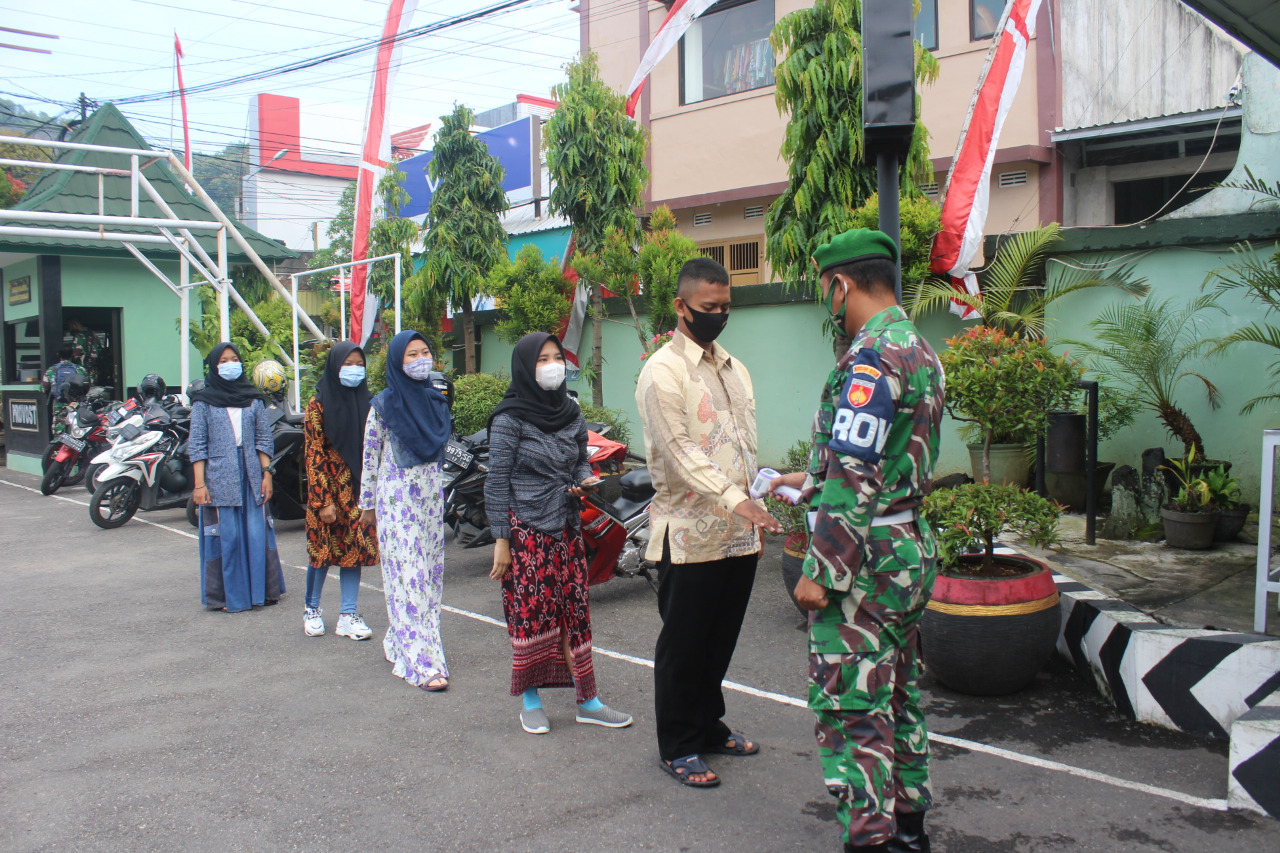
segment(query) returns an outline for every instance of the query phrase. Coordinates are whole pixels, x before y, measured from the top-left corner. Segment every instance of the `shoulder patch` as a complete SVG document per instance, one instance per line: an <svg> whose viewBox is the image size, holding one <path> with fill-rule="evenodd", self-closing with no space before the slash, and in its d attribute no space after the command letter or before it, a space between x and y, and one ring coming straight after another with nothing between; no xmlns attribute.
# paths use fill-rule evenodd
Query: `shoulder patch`
<svg viewBox="0 0 1280 853"><path fill-rule="evenodd" d="M829 446L836 454L853 457L872 464L879 464L896 408L888 382L881 365L879 353L870 347L860 350L848 372L846 382L836 403Z"/></svg>

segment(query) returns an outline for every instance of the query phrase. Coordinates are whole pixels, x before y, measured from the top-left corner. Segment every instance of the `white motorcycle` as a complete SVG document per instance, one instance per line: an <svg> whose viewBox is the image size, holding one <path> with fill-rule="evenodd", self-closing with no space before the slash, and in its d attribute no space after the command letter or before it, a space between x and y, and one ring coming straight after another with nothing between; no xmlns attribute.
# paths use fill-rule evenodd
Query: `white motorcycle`
<svg viewBox="0 0 1280 853"><path fill-rule="evenodd" d="M103 462L105 466L95 472L98 484L89 506L90 519L102 529L114 529L128 522L136 512L186 507L193 491L194 476L187 452L189 421L184 410L176 410L173 416L156 405L146 411L143 424L126 423L120 431L118 442L109 450L94 459L94 463Z"/></svg>

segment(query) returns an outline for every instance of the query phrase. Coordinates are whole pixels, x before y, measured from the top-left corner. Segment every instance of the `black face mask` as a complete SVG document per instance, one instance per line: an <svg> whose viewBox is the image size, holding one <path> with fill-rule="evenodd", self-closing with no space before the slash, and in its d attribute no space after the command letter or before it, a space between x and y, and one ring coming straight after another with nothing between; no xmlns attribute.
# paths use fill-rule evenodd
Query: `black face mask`
<svg viewBox="0 0 1280 853"><path fill-rule="evenodd" d="M728 317L728 312L705 312L697 311L687 304L686 308L691 315L691 319L686 319L687 328L697 340L703 343L712 343L725 328Z"/></svg>

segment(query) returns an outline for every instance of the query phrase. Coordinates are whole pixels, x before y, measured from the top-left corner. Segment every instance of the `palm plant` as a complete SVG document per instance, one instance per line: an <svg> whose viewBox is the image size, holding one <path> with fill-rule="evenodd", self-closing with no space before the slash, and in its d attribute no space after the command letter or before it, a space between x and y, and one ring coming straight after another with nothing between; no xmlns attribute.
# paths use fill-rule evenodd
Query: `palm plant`
<svg viewBox="0 0 1280 853"><path fill-rule="evenodd" d="M1175 398L1178 388L1186 378L1198 379L1204 386L1210 406L1215 409L1220 405L1220 393L1215 384L1200 372L1182 368L1186 361L1205 352L1214 342L1201 334L1201 313L1207 309L1222 310L1215 293L1194 298L1179 310L1170 306L1171 300L1155 302L1148 298L1135 305L1112 305L1100 312L1099 316L1088 324L1095 332L1097 342L1066 341L1092 357L1095 369L1109 376L1133 393L1143 406L1157 415L1171 435L1184 443L1184 456L1193 453L1204 459L1204 445L1201 435Z"/></svg>
<svg viewBox="0 0 1280 853"><path fill-rule="evenodd" d="M1124 267L1102 278L1089 269L1064 266L1061 274L1044 284L1044 271L1052 246L1061 241L1060 228L1056 223L1037 229L1016 234L1003 244L995 258L982 275L979 294L960 293L952 287L949 280L935 277L907 287L904 301L913 319L931 311L945 309L953 298L980 315L982 324L1011 333L1024 333L1033 338L1044 338L1046 309L1050 304L1072 293L1098 287L1115 287L1137 298L1145 297L1150 289L1145 280L1131 278L1132 267Z"/></svg>

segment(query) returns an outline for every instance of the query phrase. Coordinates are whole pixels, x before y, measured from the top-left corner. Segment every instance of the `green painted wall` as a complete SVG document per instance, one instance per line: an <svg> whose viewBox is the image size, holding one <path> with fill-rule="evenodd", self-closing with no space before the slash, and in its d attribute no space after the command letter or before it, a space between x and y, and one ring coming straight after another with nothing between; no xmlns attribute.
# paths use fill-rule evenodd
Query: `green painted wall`
<svg viewBox="0 0 1280 853"><path fill-rule="evenodd" d="M39 283L37 273L37 258L32 258L12 264L4 268L3 273L4 283L4 317L6 322L24 318L33 318L37 316L39 311ZM15 279L29 277L31 290L31 302L11 306L8 302L9 295L8 283Z"/></svg>
<svg viewBox="0 0 1280 853"><path fill-rule="evenodd" d="M566 227L544 231L510 236L507 242L509 259L514 261L516 256L523 247L531 244L537 246L545 260L557 259L563 261L571 236L571 229Z"/></svg>
<svg viewBox="0 0 1280 853"><path fill-rule="evenodd" d="M718 340L747 367L752 377L756 397L760 463L776 465L795 441L808 438L823 384L834 365L832 340L823 333L823 307L806 301L780 304L750 305L733 308L730 321ZM626 315L615 315L613 319L628 321L626 326L607 321L604 327L604 394L606 406L624 411L638 434L641 426L634 401L635 385L641 365L641 344ZM486 372L510 371L511 346L498 338L490 324L481 328L483 344L481 369ZM939 474L968 469L967 453L949 422L943 428L943 448ZM952 318L939 317L922 324L922 330L937 348L961 326ZM591 389L585 381L569 384L585 400L591 400ZM583 336L585 354L589 352L593 322L589 318Z"/></svg>
<svg viewBox="0 0 1280 853"><path fill-rule="evenodd" d="M64 256L62 260L63 304L65 310L77 307L120 308L124 381L132 387L147 373L158 373L176 390L180 377L180 361L178 320L180 312L179 300L162 282L134 259L110 259ZM203 374L200 354L192 347L190 359L192 379ZM178 280L177 262L160 262L156 264L173 282ZM200 315L200 302L193 297L192 316L197 319Z"/></svg>
<svg viewBox="0 0 1280 853"><path fill-rule="evenodd" d="M1280 427L1280 405L1260 406L1249 416L1239 414L1240 407L1250 398L1266 392L1269 366L1278 354L1261 346L1246 343L1215 357L1186 362L1183 369L1201 372L1216 384L1222 395L1222 406L1214 411L1200 383L1190 377L1178 386L1176 399L1203 436L1208 456L1233 462L1232 473L1240 478L1247 500L1256 507L1259 494L1262 430ZM1174 247L1151 250L1130 260L1136 276L1145 277L1155 299L1172 299L1175 308L1202 293L1201 285L1212 271L1224 267L1234 259L1228 245L1190 248ZM1087 323L1104 307L1131 298L1112 290L1101 289L1075 294L1050 307L1048 332L1058 350L1070 352L1063 339L1094 340ZM1134 424L1100 447L1100 459L1140 467L1141 453L1145 448L1162 447L1169 456L1181 455L1182 443L1171 438L1153 413L1143 412ZM1201 332L1204 337L1220 337L1258 318L1258 308L1235 293L1227 293L1220 300L1225 312L1204 311ZM1082 253L1063 256L1070 263L1114 261L1132 252ZM1277 250L1274 244L1256 243L1258 253L1268 256ZM1050 275L1063 268L1050 262ZM1271 317L1270 322L1280 325L1280 317Z"/></svg>

